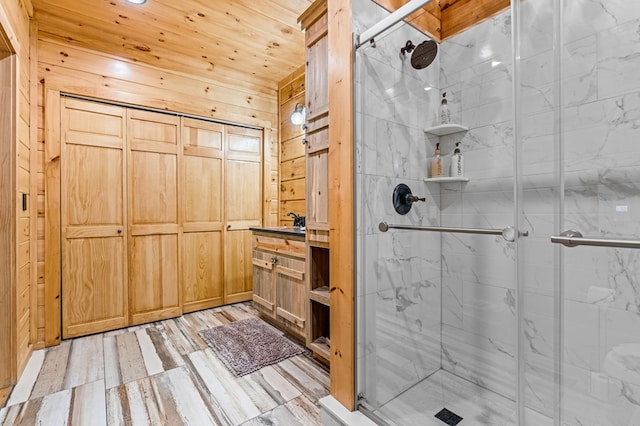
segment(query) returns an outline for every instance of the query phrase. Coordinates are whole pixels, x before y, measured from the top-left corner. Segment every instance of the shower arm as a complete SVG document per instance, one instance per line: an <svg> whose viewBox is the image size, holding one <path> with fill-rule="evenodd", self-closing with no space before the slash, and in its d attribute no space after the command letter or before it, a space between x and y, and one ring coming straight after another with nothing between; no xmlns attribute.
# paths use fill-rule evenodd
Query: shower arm
<svg viewBox="0 0 640 426"><path fill-rule="evenodd" d="M382 232L386 232L390 229L398 229L424 231L458 233L474 234L493 235L501 235L506 241L513 242L516 238L515 228L511 226L501 229L464 228L458 227L421 226L411 225L388 224L387 222L379 222L379 230ZM528 231L519 232L519 236L524 237L528 236Z"/></svg>

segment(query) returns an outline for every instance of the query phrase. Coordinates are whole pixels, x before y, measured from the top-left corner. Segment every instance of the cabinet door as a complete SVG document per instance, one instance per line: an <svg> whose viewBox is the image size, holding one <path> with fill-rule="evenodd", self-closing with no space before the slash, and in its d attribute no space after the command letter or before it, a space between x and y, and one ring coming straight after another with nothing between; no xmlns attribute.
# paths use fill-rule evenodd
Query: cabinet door
<svg viewBox="0 0 640 426"><path fill-rule="evenodd" d="M328 60L327 14L326 14L313 24L307 29L306 70L306 100L308 116L312 118L327 111L328 109L328 82L327 78Z"/></svg>
<svg viewBox="0 0 640 426"><path fill-rule="evenodd" d="M284 256L276 256L277 261L275 268L276 296L276 313L279 318L287 321L298 328L300 333L304 335L304 330L306 314L305 306L306 304L306 290L304 278L305 272L305 261Z"/></svg>
<svg viewBox="0 0 640 426"><path fill-rule="evenodd" d="M62 338L68 338L123 327L128 324L128 302L126 256L126 208L124 195L125 169L125 112L123 108L67 98L63 98L61 116L61 207L62 245Z"/></svg>
<svg viewBox="0 0 640 426"><path fill-rule="evenodd" d="M182 274L183 278L183 311L188 312L218 306L223 303L223 218L222 199L223 193L224 125L193 119L183 118L183 153L184 187L182 200L183 212Z"/></svg>
<svg viewBox="0 0 640 426"><path fill-rule="evenodd" d="M178 210L178 117L143 111L129 110L128 124L129 150L128 180L129 228L129 288L131 320L134 325L178 316L182 313L179 266L179 247L180 243Z"/></svg>
<svg viewBox="0 0 640 426"><path fill-rule="evenodd" d="M311 230L324 230L328 231L329 207L328 180L328 150L321 150L308 155L306 160L307 210L306 226Z"/></svg>
<svg viewBox="0 0 640 426"><path fill-rule="evenodd" d="M254 129L248 129L232 126L225 126L226 152L225 175L225 213L226 219L224 252L225 278L225 303L234 303L252 299L252 234L249 227L262 225L262 132Z"/></svg>
<svg viewBox="0 0 640 426"><path fill-rule="evenodd" d="M275 257L273 253L259 250L253 250L252 262L253 268L253 296L254 306L263 313L271 317L275 317L275 298L274 275L274 264L273 260Z"/></svg>

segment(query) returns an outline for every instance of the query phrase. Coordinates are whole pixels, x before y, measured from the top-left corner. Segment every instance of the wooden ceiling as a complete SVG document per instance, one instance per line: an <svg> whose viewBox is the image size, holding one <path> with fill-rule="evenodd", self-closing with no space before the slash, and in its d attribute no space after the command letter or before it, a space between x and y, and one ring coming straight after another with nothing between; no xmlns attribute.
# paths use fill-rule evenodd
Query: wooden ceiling
<svg viewBox="0 0 640 426"><path fill-rule="evenodd" d="M277 90L277 83L304 63L304 36L297 22L298 16L311 4L313 0L148 0L144 5L132 5L123 0L33 0L34 16L38 24L39 37L62 41L76 46L98 51L166 69L213 79L219 74Z"/></svg>
<svg viewBox="0 0 640 426"><path fill-rule="evenodd" d="M511 0L433 0L424 7L406 18L405 21L438 42L444 41L469 28L480 23L509 8ZM372 0L390 12L397 10L409 0Z"/></svg>

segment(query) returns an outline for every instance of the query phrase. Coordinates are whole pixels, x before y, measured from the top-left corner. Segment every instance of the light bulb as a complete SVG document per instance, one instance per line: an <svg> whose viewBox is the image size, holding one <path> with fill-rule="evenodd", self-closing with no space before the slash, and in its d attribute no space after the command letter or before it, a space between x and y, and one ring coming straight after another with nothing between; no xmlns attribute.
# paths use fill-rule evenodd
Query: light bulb
<svg viewBox="0 0 640 426"><path fill-rule="evenodd" d="M297 103L290 117L290 120L292 124L297 125L302 125L305 119L306 111L305 107L299 103Z"/></svg>

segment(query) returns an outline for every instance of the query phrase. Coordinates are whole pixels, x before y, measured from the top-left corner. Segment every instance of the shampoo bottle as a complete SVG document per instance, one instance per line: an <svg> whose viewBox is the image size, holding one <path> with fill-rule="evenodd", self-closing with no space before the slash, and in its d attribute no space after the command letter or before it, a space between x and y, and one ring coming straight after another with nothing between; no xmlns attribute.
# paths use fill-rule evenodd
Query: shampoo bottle
<svg viewBox="0 0 640 426"><path fill-rule="evenodd" d="M439 143L436 144L434 157L431 160L431 177L441 177L443 172L441 152Z"/></svg>
<svg viewBox="0 0 640 426"><path fill-rule="evenodd" d="M450 171L450 177L464 177L464 159L460 151L460 142L455 143L455 149L453 154L451 158Z"/></svg>
<svg viewBox="0 0 640 426"><path fill-rule="evenodd" d="M450 111L448 106L448 102L446 98L446 92L444 92L442 96L441 104L439 110L440 120L440 124L449 124L450 122Z"/></svg>

